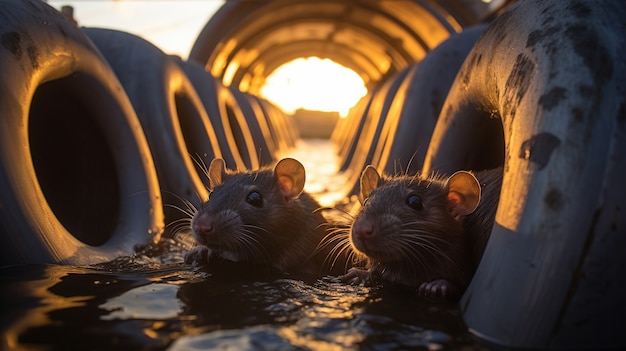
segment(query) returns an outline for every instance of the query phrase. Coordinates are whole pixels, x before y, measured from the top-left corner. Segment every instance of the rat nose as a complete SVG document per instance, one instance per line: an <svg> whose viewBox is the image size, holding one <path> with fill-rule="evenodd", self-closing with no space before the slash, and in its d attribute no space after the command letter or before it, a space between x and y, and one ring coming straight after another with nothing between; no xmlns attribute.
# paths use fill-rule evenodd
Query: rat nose
<svg viewBox="0 0 626 351"><path fill-rule="evenodd" d="M354 223L353 229L354 235L360 240L368 240L372 237L374 236L374 226L372 222L365 220L361 220Z"/></svg>
<svg viewBox="0 0 626 351"><path fill-rule="evenodd" d="M213 221L205 216L200 216L194 221L192 229L196 234L201 236L206 237L211 235L214 229Z"/></svg>

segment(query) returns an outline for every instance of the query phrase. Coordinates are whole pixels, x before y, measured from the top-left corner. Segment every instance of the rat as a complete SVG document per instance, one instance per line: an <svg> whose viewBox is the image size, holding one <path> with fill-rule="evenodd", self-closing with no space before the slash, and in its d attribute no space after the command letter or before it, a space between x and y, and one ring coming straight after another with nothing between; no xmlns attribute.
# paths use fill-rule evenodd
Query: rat
<svg viewBox="0 0 626 351"><path fill-rule="evenodd" d="M378 277L395 284L418 288L420 295L453 299L458 298L469 284L487 242L494 220L500 192L502 168L478 173L476 177L472 172L459 171L447 178L440 175L425 177L418 175L381 176L373 166L367 166L362 173L360 180L360 198L362 205L351 226L350 245L357 254L366 258L366 269L354 267L341 277L344 282L362 282ZM486 187L488 191L484 196L489 198L481 203L481 189Z"/></svg>
<svg viewBox="0 0 626 351"><path fill-rule="evenodd" d="M320 205L314 198L303 190L306 178L304 166L296 159L286 158L279 161L273 169L265 168L255 171L233 171L227 169L223 160L218 158L213 160L208 169L210 188L210 199L203 203L193 217L191 223L193 236L199 245L186 254L184 262L198 266L204 264L215 258L235 262L263 266L280 273L318 273L323 265L323 255L318 253L318 247L327 234L326 220L319 211Z"/></svg>

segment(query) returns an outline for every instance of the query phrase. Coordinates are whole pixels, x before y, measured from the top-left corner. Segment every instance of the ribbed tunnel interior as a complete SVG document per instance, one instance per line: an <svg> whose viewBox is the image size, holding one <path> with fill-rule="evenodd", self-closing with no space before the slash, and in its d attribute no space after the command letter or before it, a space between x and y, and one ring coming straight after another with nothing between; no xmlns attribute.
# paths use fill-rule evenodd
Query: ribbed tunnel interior
<svg viewBox="0 0 626 351"><path fill-rule="evenodd" d="M331 0L278 0L269 2L253 1L229 1L212 17L198 37L188 58L200 62L216 77L220 78L225 84L253 94L258 94L266 79L277 67L296 58L314 56L330 59L356 72L363 80L368 90L414 62L420 61L426 54L453 33L461 31L464 27L479 23L498 13L509 1L503 0L487 2L476 0L413 1L409 0L389 1L354 0L339 1Z"/></svg>
<svg viewBox="0 0 626 351"><path fill-rule="evenodd" d="M624 2L531 0L453 0L224 0L196 13L206 17L222 4L201 30L186 60L172 51L164 51L143 37L113 29L78 26L40 0L2 0L0 60L0 271L5 349L207 349L264 347L270 349L626 349L623 330L626 320L625 229L626 128ZM318 60L338 63L359 76L368 92L345 115L300 104L289 110L263 93L287 63ZM339 74L325 76L312 69L299 68L310 75L282 80L304 82L315 89L294 93L297 84L285 84L286 100L308 97L346 100L345 88L324 96L343 81ZM166 32L171 28L145 13L141 14ZM81 337L64 338L69 331Z"/></svg>

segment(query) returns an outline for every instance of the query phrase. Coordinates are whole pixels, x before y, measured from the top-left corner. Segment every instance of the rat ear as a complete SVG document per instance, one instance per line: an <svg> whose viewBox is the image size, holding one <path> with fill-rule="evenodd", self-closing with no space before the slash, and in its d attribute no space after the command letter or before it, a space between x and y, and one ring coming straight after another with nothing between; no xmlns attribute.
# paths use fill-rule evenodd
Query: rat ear
<svg viewBox="0 0 626 351"><path fill-rule="evenodd" d="M216 158L211 161L208 171L208 174L210 185L211 190L222 183L224 179L226 173L225 162L222 158Z"/></svg>
<svg viewBox="0 0 626 351"><path fill-rule="evenodd" d="M274 173L275 173L279 182L281 190L286 199L293 198L300 194L303 190L306 178L304 166L298 161L292 158L284 158L277 163L274 169Z"/></svg>
<svg viewBox="0 0 626 351"><path fill-rule="evenodd" d="M465 171L458 171L448 178L447 184L448 192L448 208L453 217L457 220L460 220L462 216L468 215L475 211L480 202L481 192L480 184L476 178L472 173Z"/></svg>
<svg viewBox="0 0 626 351"><path fill-rule="evenodd" d="M368 197L372 190L374 190L378 185L379 179L380 181L380 176L377 170L373 166L369 165L363 170L360 179L360 201L362 202Z"/></svg>

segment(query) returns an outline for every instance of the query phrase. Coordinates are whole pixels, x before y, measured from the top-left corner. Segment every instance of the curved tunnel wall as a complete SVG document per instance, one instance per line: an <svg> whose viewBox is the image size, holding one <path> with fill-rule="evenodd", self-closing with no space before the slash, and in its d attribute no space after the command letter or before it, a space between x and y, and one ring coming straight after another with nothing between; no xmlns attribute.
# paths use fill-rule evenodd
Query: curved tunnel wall
<svg viewBox="0 0 626 351"><path fill-rule="evenodd" d="M620 327L624 325L624 243L623 226L625 155L623 78L625 69L623 31L626 8L614 2L591 6L576 1L564 10L559 1L527 1L496 19L470 52L452 86L435 127L422 171L461 168L474 169L504 164L503 191L492 235L476 275L461 302L465 320L474 333L495 343L516 348L574 348L604 344L625 345ZM91 42L39 2L32 0L11 19L0 23L5 51L0 56L1 70L5 78L0 85L3 112L0 181L0 207L6 209L0 217L1 259L10 261L82 263L100 261L131 251L131 244L157 239L162 230L161 200L147 139L122 87ZM384 77L402 78L400 73L461 26L467 28L446 2L386 2L278 2L229 2L202 33L194 50L220 79L241 90L253 90L275 66L310 52L342 62L385 91ZM82 194L89 193L106 198L98 209L113 219L98 232L84 230L84 222L75 221L74 207L96 202ZM409 13L425 25L422 33L411 37L410 22L400 20ZM83 177L61 179L66 171L86 171ZM475 163L485 160L483 149L495 150L488 165ZM484 128L479 122L494 121L500 128ZM480 138L499 142L504 133L503 145L484 144ZM224 24L223 33L213 33L216 24ZM56 23L53 32L39 23ZM359 66L359 57L376 64ZM61 198L75 205L69 210ZM104 183L111 187L91 191ZM63 119L48 119L48 112ZM95 211L83 215L88 222ZM243 21L227 23L232 16ZM389 105L393 94L384 94ZM67 149L80 149L81 153L73 154ZM212 34L222 41L211 43ZM112 168L107 172L99 172L99 167ZM45 109L54 100L54 109ZM76 183L88 179L96 182Z"/></svg>
<svg viewBox="0 0 626 351"><path fill-rule="evenodd" d="M258 94L267 76L279 66L296 58L312 56L330 59L356 72L363 80L368 90L415 62L419 61L431 50L453 33L461 31L464 27L483 21L508 1L493 1L490 5L479 1L459 2L455 1L363 1L306 0L296 2L289 0L277 0L265 2L227 2L209 21L199 35L188 58L202 64L216 77L220 78L225 84L253 94Z"/></svg>
<svg viewBox="0 0 626 351"><path fill-rule="evenodd" d="M624 325L624 259L616 251L624 248L622 222L614 215L623 209L624 189L613 182L623 174L623 84L613 79L623 73L623 41L612 30L623 30L624 7L616 2L571 2L566 8L558 1L524 1L493 23L507 24L506 31L493 25L462 70L444 105L431 140L423 172L490 168L504 164L503 192L495 226L479 270L461 302L465 320L476 335L500 345L524 348L573 348L604 344L624 345L623 334L614 327ZM331 59L359 73L370 93L411 64L420 62L428 52L451 35L498 12L456 11L471 2L437 1L366 1L274 1L269 4L228 2L201 32L189 56L226 84L256 94L274 68L297 57L312 55ZM555 140L567 147L557 147L548 165L533 165L542 148L552 148ZM595 68L606 81L583 82L590 77L599 78ZM607 87L620 96L596 93ZM569 104L584 104L573 108L570 113L563 107ZM584 206L564 199L585 199ZM525 98L525 84L533 83ZM569 67L580 55L583 59ZM540 73L533 77L535 65ZM577 91L568 91L580 83ZM593 73L584 75L587 67Z"/></svg>

